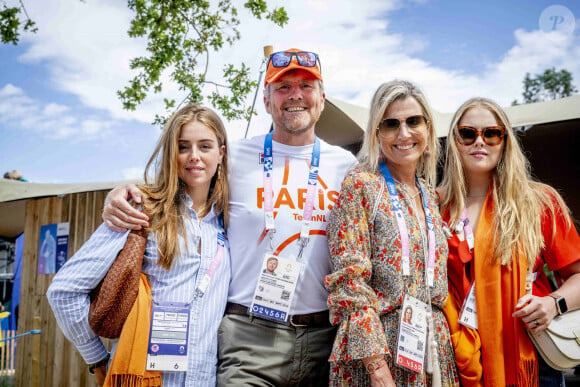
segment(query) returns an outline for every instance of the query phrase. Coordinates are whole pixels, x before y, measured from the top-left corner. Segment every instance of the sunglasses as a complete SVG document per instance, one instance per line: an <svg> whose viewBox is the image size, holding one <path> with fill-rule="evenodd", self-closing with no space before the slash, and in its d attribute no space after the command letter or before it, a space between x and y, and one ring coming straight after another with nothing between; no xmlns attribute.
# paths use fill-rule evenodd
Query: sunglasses
<svg viewBox="0 0 580 387"><path fill-rule="evenodd" d="M399 119L391 118L387 118L379 122L378 128L380 133L388 133L393 132L399 129L402 124ZM415 129L426 126L428 121L423 115L416 115L414 116L407 117L404 121L406 125L409 129Z"/></svg>
<svg viewBox="0 0 580 387"><path fill-rule="evenodd" d="M317 54L312 52L277 52L270 55L269 61L271 62L272 66L277 68L286 67L291 63L293 57L295 56L299 65L305 67L316 67L318 61L319 65L321 63Z"/></svg>
<svg viewBox="0 0 580 387"><path fill-rule="evenodd" d="M476 140L478 136L481 136L486 145L493 146L498 145L502 142L505 135L505 128L501 126L494 126L483 128L482 130L478 130L472 127L468 126L457 126L457 138L459 142L463 145L472 145Z"/></svg>

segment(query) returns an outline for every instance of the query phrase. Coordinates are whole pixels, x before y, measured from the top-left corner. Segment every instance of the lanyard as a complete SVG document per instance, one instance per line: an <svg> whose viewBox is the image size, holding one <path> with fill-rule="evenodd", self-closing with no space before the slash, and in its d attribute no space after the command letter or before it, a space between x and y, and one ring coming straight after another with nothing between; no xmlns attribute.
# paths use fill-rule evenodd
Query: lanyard
<svg viewBox="0 0 580 387"><path fill-rule="evenodd" d="M316 136L312 152L307 189L306 200L304 205L301 230L299 239L300 249L297 259L300 259L304 248L308 243L309 239L310 225L312 219L312 215L316 190L320 159L320 141ZM265 224L270 240L270 247L273 251L272 239L273 241L273 235L276 231L275 225L273 203L273 188L272 177L273 155L272 137L274 133L270 132L265 138L264 145L264 174L263 178L264 190L264 206Z"/></svg>
<svg viewBox="0 0 580 387"><path fill-rule="evenodd" d="M384 161L380 161L379 168L386 181L391 201L397 222L401 239L402 251L402 255L403 275L410 275L410 258L409 237L408 230L401 207L401 205L394 180ZM427 267L427 277L429 286L433 286L434 280L435 252L436 242L434 228L434 224L432 216L428 206L428 202L422 185L416 177L417 183L421 192L426 219L428 235L428 255L426 255Z"/></svg>
<svg viewBox="0 0 580 387"><path fill-rule="evenodd" d="M217 249L216 254L213 259L210 265L201 282L197 288L195 293L195 297L203 297L218 267L222 260L224 255L225 243L225 233L223 223L223 217L220 213L219 219L219 223L220 229L217 235Z"/></svg>
<svg viewBox="0 0 580 387"><path fill-rule="evenodd" d="M461 230L462 227L464 231L465 237L467 241L470 252L473 252L474 242L474 234L468 217L465 208L464 208L462 212L461 219L457 224L455 230L458 234Z"/></svg>

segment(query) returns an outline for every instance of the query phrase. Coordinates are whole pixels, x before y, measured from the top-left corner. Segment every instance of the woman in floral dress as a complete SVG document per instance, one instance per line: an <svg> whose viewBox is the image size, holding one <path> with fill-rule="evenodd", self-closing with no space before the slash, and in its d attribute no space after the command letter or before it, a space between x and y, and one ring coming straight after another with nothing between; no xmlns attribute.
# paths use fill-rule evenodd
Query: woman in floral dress
<svg viewBox="0 0 580 387"><path fill-rule="evenodd" d="M431 112L421 91L411 83L404 81L393 81L380 86L373 97L369 122L357 166L347 174L343 182L339 201L331 213L327 229L333 272L325 278L325 283L331 294L328 301L332 323L339 326L330 360L331 364L330 385L383 386L454 386L459 384L447 322L442 311L448 292L446 265L448 249L434 189L438 148ZM413 298L423 308L423 324L425 336L416 343L423 360L406 363L406 367L399 365L407 356L399 356L398 350L405 344L399 336L399 327L412 325L401 321L403 304ZM419 321L421 313L413 312L413 321Z"/></svg>

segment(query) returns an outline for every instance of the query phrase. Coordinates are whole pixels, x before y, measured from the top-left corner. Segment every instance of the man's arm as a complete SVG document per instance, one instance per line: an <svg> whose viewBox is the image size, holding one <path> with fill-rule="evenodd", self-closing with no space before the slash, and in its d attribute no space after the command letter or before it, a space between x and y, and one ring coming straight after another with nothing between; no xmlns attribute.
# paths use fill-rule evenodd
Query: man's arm
<svg viewBox="0 0 580 387"><path fill-rule="evenodd" d="M142 203L142 196L140 190L133 184L122 187L116 187L107 195L102 215L104 223L112 230L119 232L123 232L128 229L139 230L143 227L147 227L149 218L144 214L131 206L128 200L131 198L138 204Z"/></svg>

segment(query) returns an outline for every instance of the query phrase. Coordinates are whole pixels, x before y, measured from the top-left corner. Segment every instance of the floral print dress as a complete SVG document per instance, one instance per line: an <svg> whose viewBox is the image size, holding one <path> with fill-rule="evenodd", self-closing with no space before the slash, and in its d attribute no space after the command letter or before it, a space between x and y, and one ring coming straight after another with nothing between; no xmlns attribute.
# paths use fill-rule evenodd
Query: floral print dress
<svg viewBox="0 0 580 387"><path fill-rule="evenodd" d="M413 206L405 185L397 182L396 185L409 234L411 276L403 277L401 263L401 243L399 231L384 178L379 172L366 172L359 166L348 173L343 182L339 201L330 214L327 229L333 272L325 278L325 284L330 293L328 301L332 323L339 326L330 359L331 365L330 386L363 386L371 384L361 359L384 353L396 386L430 386L430 375L416 373L393 364L396 353L401 307L405 293L427 302L427 293L425 277L425 258L422 234L415 211L420 207ZM423 182L429 207L434 219L436 239L436 255L434 285L430 290L442 383L443 386L458 386L459 384L448 326L442 311L448 292L446 266L448 247L443 230L435 192ZM422 224L423 231L426 235L426 226Z"/></svg>

